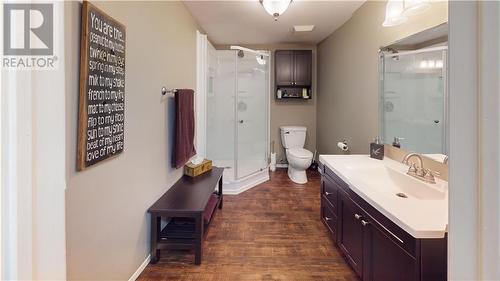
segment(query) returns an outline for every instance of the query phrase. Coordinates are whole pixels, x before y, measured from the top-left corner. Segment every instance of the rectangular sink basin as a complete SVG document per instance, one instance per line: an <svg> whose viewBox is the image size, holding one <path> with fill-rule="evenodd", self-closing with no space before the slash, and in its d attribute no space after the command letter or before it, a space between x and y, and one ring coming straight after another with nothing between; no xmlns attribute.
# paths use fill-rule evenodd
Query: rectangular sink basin
<svg viewBox="0 0 500 281"><path fill-rule="evenodd" d="M432 184L427 183L385 165L381 165L374 167L363 167L356 170L355 172L362 176L360 179L364 184L369 185L375 190L389 196L397 196L401 198L407 198L419 200L443 200L446 196L446 192L432 186Z"/></svg>

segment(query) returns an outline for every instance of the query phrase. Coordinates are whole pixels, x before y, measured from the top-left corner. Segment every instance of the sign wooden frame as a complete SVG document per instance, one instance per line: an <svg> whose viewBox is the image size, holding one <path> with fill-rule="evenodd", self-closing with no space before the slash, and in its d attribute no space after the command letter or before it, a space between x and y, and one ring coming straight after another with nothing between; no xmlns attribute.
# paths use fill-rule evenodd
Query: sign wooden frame
<svg viewBox="0 0 500 281"><path fill-rule="evenodd" d="M82 5L82 12L80 52L79 110L78 125L77 163L77 170L80 171L103 160L115 157L123 151L124 135L125 82L125 61L126 39L126 29L124 25L111 17L103 11L85 0ZM123 72L123 80L122 105L120 113L122 113L122 118L121 122L122 128L121 148L115 150L111 153L106 152L105 154L93 159L93 161L88 161L87 157L88 145L88 128L89 116L88 112L89 98L89 75L91 71L89 69L89 62L91 58L89 57L90 41L90 35L91 31L88 23L92 24L91 13L94 17L94 19L99 18L105 27L109 27L108 32L114 32L118 31L121 36L119 40L109 34L105 34L112 36L107 39L122 43L123 51L123 64L122 68ZM109 54L115 55L115 49L108 48L101 46L97 46L95 50L105 52ZM107 100L103 100L102 105L106 105ZM108 114L112 116L112 111ZM103 148L111 146L109 145Z"/></svg>

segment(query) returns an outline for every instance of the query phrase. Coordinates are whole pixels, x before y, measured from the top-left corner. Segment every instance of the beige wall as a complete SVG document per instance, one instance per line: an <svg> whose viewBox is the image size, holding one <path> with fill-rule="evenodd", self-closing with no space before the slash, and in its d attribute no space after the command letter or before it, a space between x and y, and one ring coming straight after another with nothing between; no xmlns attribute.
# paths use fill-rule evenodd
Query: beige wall
<svg viewBox="0 0 500 281"><path fill-rule="evenodd" d="M316 149L316 138L317 134L316 129L317 87L317 48L315 45L301 44L275 44L271 45L240 45L242 46L258 50L267 50L272 52L271 76L270 109L270 138L271 144L274 140L274 149L277 154L277 163L286 163L286 159L285 152L281 143L280 130L280 126L287 125L295 125L307 127L307 132L305 148L314 153ZM285 49L308 50L312 50L313 57L312 68L312 99L308 100L278 100L275 98L274 69L274 52L277 50L287 50ZM224 45L214 45L218 49L226 49L230 46Z"/></svg>
<svg viewBox="0 0 500 281"><path fill-rule="evenodd" d="M80 172L75 172L76 158L79 69L80 17L81 3L69 2L65 6L66 50L67 137L67 165L68 169L66 197L67 279L106 280L128 280L149 254L149 217L146 213L148 207L168 189L181 175L181 170L173 170L170 165L173 111L172 98L162 98L160 92L162 86L177 88L181 87L194 88L196 84L196 24L181 2L99 2L95 4L126 26L126 87L125 148L123 153L117 157L103 162Z"/></svg>
<svg viewBox="0 0 500 281"><path fill-rule="evenodd" d="M415 33L446 22L448 17L447 2L433 2L431 9L420 15L411 17L406 23L395 27L381 27L385 14L385 1L368 1L357 10L351 19L318 45L318 127L317 143L319 153L342 153L336 146L336 142L346 139L350 145L351 153L368 153L369 143L378 133L378 49L391 43Z"/></svg>

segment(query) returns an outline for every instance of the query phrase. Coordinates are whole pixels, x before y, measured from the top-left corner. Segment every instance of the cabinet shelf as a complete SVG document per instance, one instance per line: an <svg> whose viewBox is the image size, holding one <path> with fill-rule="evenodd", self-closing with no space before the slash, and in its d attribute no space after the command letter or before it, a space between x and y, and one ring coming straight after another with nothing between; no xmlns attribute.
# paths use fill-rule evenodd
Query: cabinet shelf
<svg viewBox="0 0 500 281"><path fill-rule="evenodd" d="M308 100L312 98L311 92L311 88L309 87L277 87L275 95L275 98L279 100L282 99L295 99Z"/></svg>

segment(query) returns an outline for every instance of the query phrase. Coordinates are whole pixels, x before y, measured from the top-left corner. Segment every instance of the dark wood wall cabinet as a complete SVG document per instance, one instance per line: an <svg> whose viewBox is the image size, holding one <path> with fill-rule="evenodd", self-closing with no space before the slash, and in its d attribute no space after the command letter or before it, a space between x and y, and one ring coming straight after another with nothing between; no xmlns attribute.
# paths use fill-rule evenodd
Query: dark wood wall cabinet
<svg viewBox="0 0 500 281"><path fill-rule="evenodd" d="M447 279L447 238L437 239L417 239L406 232L390 220L350 189L348 185L339 178L334 172L324 165L320 165L321 177L321 219L330 233L333 240L344 255L348 263L363 281L438 281Z"/></svg>
<svg viewBox="0 0 500 281"><path fill-rule="evenodd" d="M312 50L277 50L275 53L275 73L276 95L276 99L286 99L290 98L301 99L311 99L312 73Z"/></svg>

